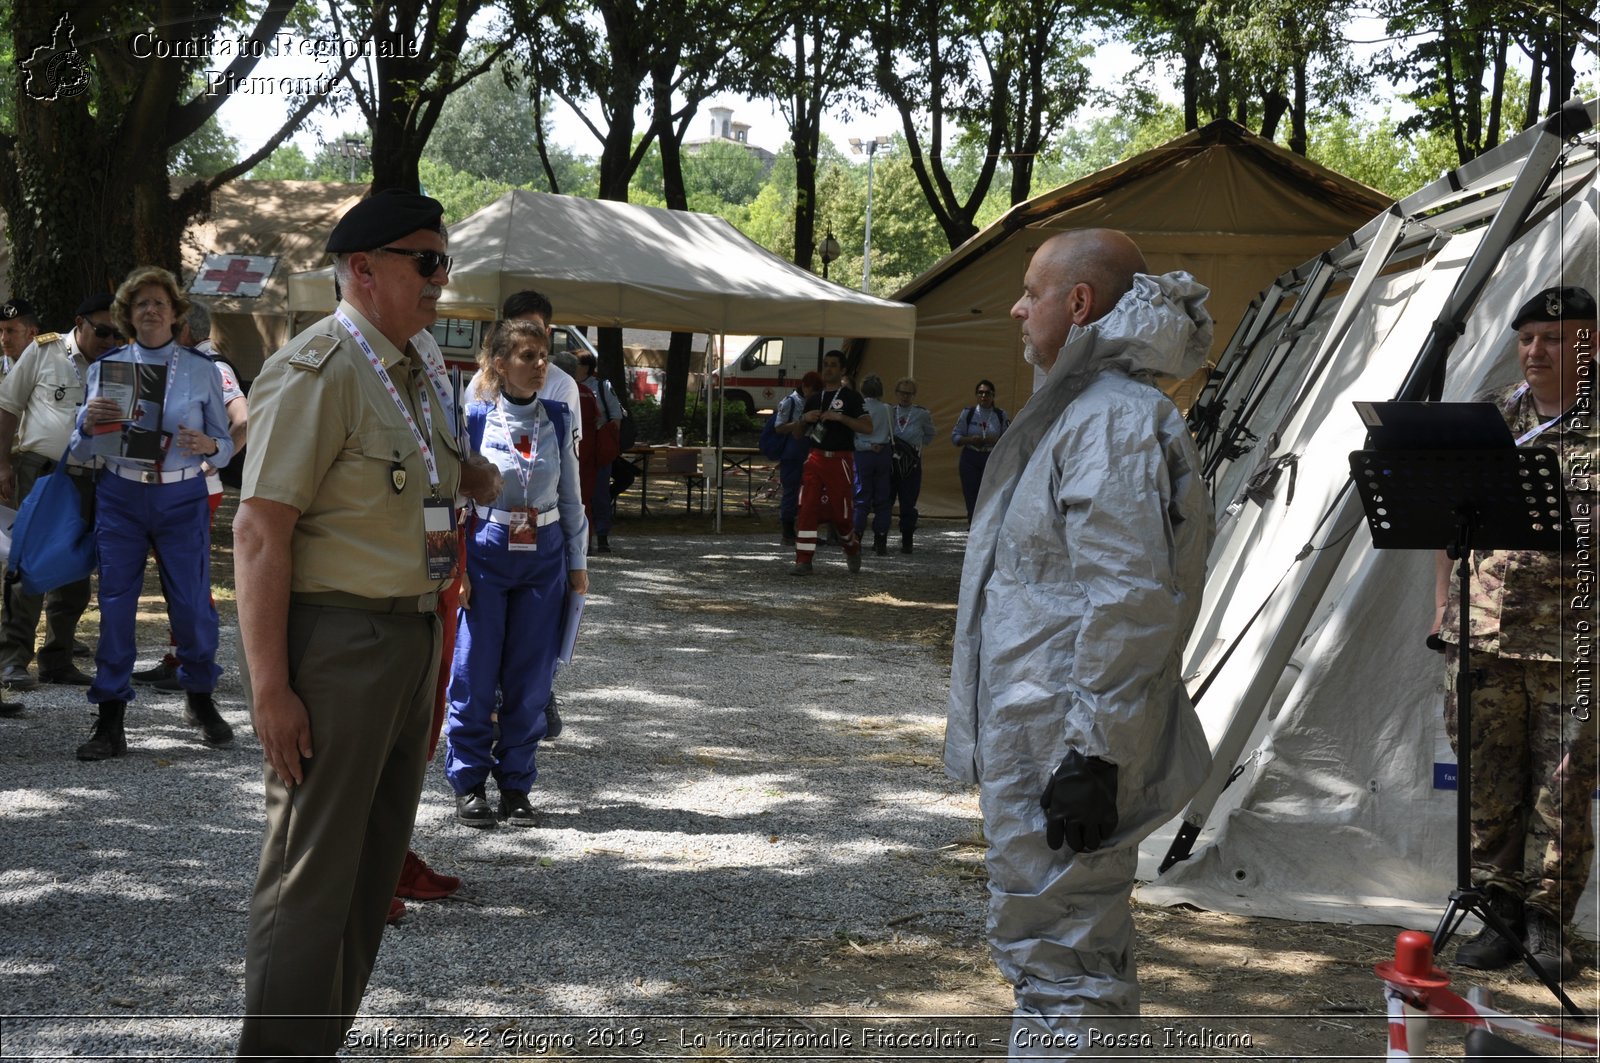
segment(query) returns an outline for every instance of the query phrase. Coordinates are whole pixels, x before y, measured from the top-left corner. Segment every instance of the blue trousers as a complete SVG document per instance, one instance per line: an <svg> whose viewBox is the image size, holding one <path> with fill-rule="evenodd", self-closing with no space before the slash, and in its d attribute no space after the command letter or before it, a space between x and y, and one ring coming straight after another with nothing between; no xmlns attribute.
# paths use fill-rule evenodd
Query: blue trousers
<svg viewBox="0 0 1600 1063"><path fill-rule="evenodd" d="M613 500L610 488L610 466L600 469L591 497L589 513L591 520L591 530L598 536L608 535L613 525ZM543 551L542 539L539 551Z"/></svg>
<svg viewBox="0 0 1600 1063"><path fill-rule="evenodd" d="M779 461L778 470L782 493L780 505L780 522L791 523L797 521L800 493L807 454L794 458L785 457Z"/></svg>
<svg viewBox="0 0 1600 1063"><path fill-rule="evenodd" d="M887 448L881 451L857 450L855 457L855 528L858 537L862 536L867 525L870 512L874 534L887 534L891 524L892 495L891 476L892 454Z"/></svg>
<svg viewBox="0 0 1600 1063"><path fill-rule="evenodd" d="M136 618L146 560L152 546L157 552L178 662L178 681L187 692L213 692L221 669L214 663L218 641L218 616L211 600L209 508L205 478L198 476L172 484L141 484L103 472L97 484L95 536L99 573L100 636L96 654L96 677L87 694L90 703L134 700L131 676L137 655Z"/></svg>
<svg viewBox="0 0 1600 1063"><path fill-rule="evenodd" d="M566 539L558 521L539 529L535 552L507 551L505 526L481 521L466 544L467 571L471 581L470 607L460 609L448 696L446 775L458 795L484 783L492 773L501 791L528 792L537 775L535 759L537 745L547 732L546 708L550 700L567 591ZM496 738L494 721L497 690L501 694Z"/></svg>
<svg viewBox="0 0 1600 1063"><path fill-rule="evenodd" d="M919 463L916 468L898 481L895 487L899 508L899 529L903 535L913 534L918 524L918 515L917 502L922 484L922 468Z"/></svg>
<svg viewBox="0 0 1600 1063"><path fill-rule="evenodd" d="M969 447L963 447L959 459L958 467L967 513L967 518L970 525L978 497L983 475L989 456L989 451L979 451Z"/></svg>

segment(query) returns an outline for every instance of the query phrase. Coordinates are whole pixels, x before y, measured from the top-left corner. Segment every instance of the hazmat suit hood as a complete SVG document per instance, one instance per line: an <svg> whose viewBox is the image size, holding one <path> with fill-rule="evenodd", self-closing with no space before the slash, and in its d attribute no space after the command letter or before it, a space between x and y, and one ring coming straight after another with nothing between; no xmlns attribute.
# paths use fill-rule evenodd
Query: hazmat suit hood
<svg viewBox="0 0 1600 1063"><path fill-rule="evenodd" d="M1187 378L1203 364L1213 338L1213 320L1204 305L1210 291L1186 272L1178 271L1159 276L1136 274L1133 286L1106 316L1086 326L1073 326L1043 386L1031 396L989 456L970 531L962 573L945 744L945 771L957 780L975 784L980 650L982 645L982 594L994 569L999 532L1018 482L1038 446L1071 403L1100 375L1111 372L1137 379Z"/></svg>

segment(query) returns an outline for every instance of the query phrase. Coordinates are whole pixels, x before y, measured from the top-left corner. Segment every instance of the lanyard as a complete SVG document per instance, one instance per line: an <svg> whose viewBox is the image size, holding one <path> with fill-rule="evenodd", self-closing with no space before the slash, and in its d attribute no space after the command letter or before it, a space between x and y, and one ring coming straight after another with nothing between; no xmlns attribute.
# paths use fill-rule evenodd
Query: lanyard
<svg viewBox="0 0 1600 1063"><path fill-rule="evenodd" d="M1565 410L1554 417L1531 429L1515 440L1515 445L1520 447L1541 434L1550 427L1560 421L1565 415ZM1513 401L1518 400L1528 391L1529 386L1525 381L1512 396ZM1534 409L1535 416L1538 417L1537 408Z"/></svg>
<svg viewBox="0 0 1600 1063"><path fill-rule="evenodd" d="M504 395L496 403L496 413L499 424L506 437L522 492L522 508L531 508L530 485L531 476L538 459L539 399L535 397L532 404L532 423L529 429L530 451L526 467L514 435L512 423L503 406Z"/></svg>
<svg viewBox="0 0 1600 1063"><path fill-rule="evenodd" d="M443 363L436 364L432 361L430 352L420 346L416 346L418 359L424 367L424 374L440 399L442 408L453 413L456 409L455 397L452 393L452 388L459 395L459 387L447 381Z"/></svg>
<svg viewBox="0 0 1600 1063"><path fill-rule="evenodd" d="M440 480L435 459L428 441L433 435L432 406L426 391L418 391L417 396L427 434L420 430L379 358L354 322L340 309L334 315L360 347L413 435L426 468L430 484L436 496ZM432 374L425 359L419 359L423 365L425 374L432 383Z"/></svg>

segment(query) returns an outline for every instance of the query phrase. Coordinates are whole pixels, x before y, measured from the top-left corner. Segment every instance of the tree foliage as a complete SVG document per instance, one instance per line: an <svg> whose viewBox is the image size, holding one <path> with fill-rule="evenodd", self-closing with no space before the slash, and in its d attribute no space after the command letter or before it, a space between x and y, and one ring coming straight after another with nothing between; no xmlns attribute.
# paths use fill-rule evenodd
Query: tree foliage
<svg viewBox="0 0 1600 1063"><path fill-rule="evenodd" d="M513 43L504 27L492 27L486 35L493 44L472 48L469 33L474 19L497 10L486 0L326 0L328 18L338 37L369 36L374 46L361 66L346 73L346 82L355 104L372 132L371 158L374 187L417 189L419 184L418 162L448 98L494 66Z"/></svg>
<svg viewBox="0 0 1600 1063"><path fill-rule="evenodd" d="M549 152L548 161L556 176L553 181L541 163L538 146L540 141L539 114L548 115L548 105L537 104L529 97L528 84L510 67L504 64L450 94L422 153L425 160L475 175L481 179L541 191L564 191L575 195L592 186L592 167L572 150L556 149Z"/></svg>
<svg viewBox="0 0 1600 1063"><path fill-rule="evenodd" d="M1088 87L1087 42L1063 30L1079 12L1066 0L877 0L871 25L875 88L898 109L911 168L951 248L977 232L976 221L1003 157L1010 161L1012 203L1030 196L1032 167L1037 153L1084 100ZM975 162L970 183L951 179L964 158Z"/></svg>
<svg viewBox="0 0 1600 1063"><path fill-rule="evenodd" d="M174 190L168 172L172 151L206 126L228 95L194 88L203 71L218 64L209 84L229 85L250 76L266 46L290 22L292 0L271 0L263 7L216 0L165 0L157 5L88 0L67 10L45 0L12 0L6 12L12 52L21 59L22 92L14 98L14 129L0 135L0 202L8 218L13 288L39 306L46 321L62 322L85 293L107 290L136 264L180 268L179 238L188 219L207 207L211 192L266 157L327 96L340 69L330 66L329 84L308 85L283 125L256 153Z"/></svg>

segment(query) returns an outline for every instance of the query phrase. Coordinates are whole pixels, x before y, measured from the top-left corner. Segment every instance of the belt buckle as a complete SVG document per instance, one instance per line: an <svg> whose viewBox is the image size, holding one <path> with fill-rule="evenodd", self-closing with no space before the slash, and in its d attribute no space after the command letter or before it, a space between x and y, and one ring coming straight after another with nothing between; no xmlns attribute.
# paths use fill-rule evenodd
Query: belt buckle
<svg viewBox="0 0 1600 1063"><path fill-rule="evenodd" d="M141 471L139 474L139 482L146 484L152 484L159 483L159 473L155 471Z"/></svg>

